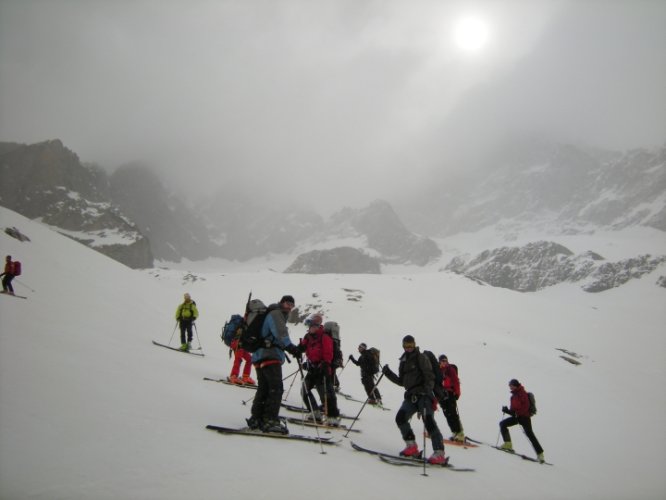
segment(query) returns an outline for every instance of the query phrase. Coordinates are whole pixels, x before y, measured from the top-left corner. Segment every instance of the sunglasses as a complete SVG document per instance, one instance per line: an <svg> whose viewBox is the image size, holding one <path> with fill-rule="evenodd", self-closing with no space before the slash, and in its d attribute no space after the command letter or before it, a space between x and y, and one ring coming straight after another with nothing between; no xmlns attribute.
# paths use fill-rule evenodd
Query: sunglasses
<svg viewBox="0 0 666 500"><path fill-rule="evenodd" d="M416 347L416 344L413 342L405 342L407 343L403 343L403 348L406 349L412 348L412 349Z"/></svg>

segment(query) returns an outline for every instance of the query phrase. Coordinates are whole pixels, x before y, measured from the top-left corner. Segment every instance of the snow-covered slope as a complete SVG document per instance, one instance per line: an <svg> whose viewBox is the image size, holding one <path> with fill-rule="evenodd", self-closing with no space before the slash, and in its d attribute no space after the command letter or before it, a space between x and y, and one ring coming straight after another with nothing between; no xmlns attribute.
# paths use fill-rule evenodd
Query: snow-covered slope
<svg viewBox="0 0 666 500"><path fill-rule="evenodd" d="M587 294L573 285L557 285L530 295L479 285L457 275L420 270L418 274L350 275L304 275L275 273L267 260L254 270L209 264L208 272L173 269L134 271L13 212L0 208L0 228L15 226L32 240L24 243L0 232L0 251L23 261L24 273L14 285L28 300L0 296L0 499L62 499L376 498L449 497L458 499L663 498L666 493L664 362L664 290L642 278L600 294ZM382 360L396 370L403 335L412 333L421 347L445 354L459 366L462 381L461 416L467 435L495 444L502 406L508 402L508 379L515 377L536 394L539 411L533 426L554 468L530 463L486 447L467 450L446 448L454 464L478 470L467 475L432 469L424 478L419 468L396 468L353 450L339 431L340 446L323 450L316 445L250 437L221 436L203 428L210 423L241 426L248 415L251 391L203 381L203 377L227 376L232 364L218 334L227 316L241 310L248 292L269 302L291 292L301 307L318 307L342 326L343 350L347 356L362 341L382 349ZM363 433L349 435L362 445L397 452L403 446L393 419L402 397L402 389L384 380L380 386L390 413L366 407L355 426ZM198 337L207 356L200 358L153 346L150 340L169 342L175 327L173 315L184 291L191 292L199 307ZM358 368L349 364L341 375L343 390L362 397ZM516 450L532 456L530 444L518 428L511 429ZM342 399L342 412L355 415L362 406ZM289 392L288 401L298 403L298 379ZM302 327L291 326L293 339L303 335ZM449 432L441 413L436 417L443 432ZM293 364L284 366L285 376L296 370ZM415 419L412 424L419 435L423 424ZM581 365L566 362L561 355L575 358ZM292 424L292 432L313 433Z"/></svg>

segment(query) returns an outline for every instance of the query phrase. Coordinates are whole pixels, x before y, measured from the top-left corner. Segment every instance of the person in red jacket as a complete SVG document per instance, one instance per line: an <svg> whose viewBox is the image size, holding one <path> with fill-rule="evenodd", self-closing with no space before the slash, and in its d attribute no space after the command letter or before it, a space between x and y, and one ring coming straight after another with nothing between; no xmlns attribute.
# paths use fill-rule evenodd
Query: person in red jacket
<svg viewBox="0 0 666 500"><path fill-rule="evenodd" d="M303 398L305 405L310 412L314 413L315 419L321 420L322 416L312 392L312 388L317 388L318 392L323 395L322 404L327 423L334 426L338 426L340 422L340 415L334 388L332 364L334 355L333 337L325 334L322 324L323 320L322 316L317 314L308 320L308 332L301 342L299 348L306 356L307 373L303 382Z"/></svg>
<svg viewBox="0 0 666 500"><path fill-rule="evenodd" d="M509 383L509 388L511 392L510 407L502 406L502 412L511 416L501 421L499 425L502 437L504 442L500 449L509 452L514 453L511 441L510 433L508 428L517 424L521 425L525 433L537 454L537 458L540 463L544 463L544 452L532 429L531 420L529 409L529 400L527 392L517 379L512 379Z"/></svg>
<svg viewBox="0 0 666 500"><path fill-rule="evenodd" d="M443 354L439 356L439 368L442 374L442 385L443 391L439 391L442 397L438 398L448 425L452 433L451 440L462 442L466 441L462 425L460 420L457 402L461 394L460 383L456 367L450 364L446 355Z"/></svg>
<svg viewBox="0 0 666 500"><path fill-rule="evenodd" d="M12 258L9 254L6 257L6 262L4 268L4 272L0 275L2 278L2 286L3 288L2 293L7 293L14 296L14 291L13 287L11 283L15 277L14 268L14 262L12 262Z"/></svg>

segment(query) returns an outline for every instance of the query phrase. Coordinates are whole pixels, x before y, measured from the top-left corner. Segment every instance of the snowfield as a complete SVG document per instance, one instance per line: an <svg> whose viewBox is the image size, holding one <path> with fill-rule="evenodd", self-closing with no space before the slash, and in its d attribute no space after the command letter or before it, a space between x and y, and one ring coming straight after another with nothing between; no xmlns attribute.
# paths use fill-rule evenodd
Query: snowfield
<svg viewBox="0 0 666 500"><path fill-rule="evenodd" d="M654 284L665 268L599 295L585 292L577 285L558 285L536 293L520 293L481 285L451 273L391 268L381 275L315 275L281 274L284 262L254 262L255 266L205 262L200 271L187 263L141 271L130 269L14 212L0 208L0 252L23 262L23 275L14 281L15 290L29 299L0 296L0 499L309 499L403 498L508 499L666 499L665 362L666 289ZM382 361L397 370L403 335L412 334L421 348L445 354L459 367L463 393L458 405L466 433L472 438L497 444L502 406L509 403L508 381L515 377L537 396L538 413L532 423L551 467L528 462L487 447L445 449L455 466L476 468L472 474L444 470L393 466L351 448L350 439L364 446L397 453L404 446L393 419L402 399L402 389L383 379L379 386L390 413L366 406L355 425L362 433L331 432L340 445L324 448L316 444L241 436L226 436L204 429L207 424L242 427L253 391L202 380L227 376L232 363L218 335L229 315L242 311L249 291L269 304L289 292L302 310L319 310L340 324L345 358L361 341L381 349ZM195 344L202 344L203 358L155 347L150 341L177 344L174 314L184 292L190 292L200 311ZM343 391L364 398L358 368L349 363L340 375ZM619 233L611 252L617 256L634 252L641 242ZM511 429L515 450L534 457L534 451L518 426ZM284 381L288 402L299 404L299 375ZM362 405L341 398L341 412L356 416ZM4 228L15 226L32 241L21 242L4 233ZM294 341L306 333L302 325L289 325ZM290 424L292 433L315 435L314 430ZM450 432L440 411L436 419L445 436ZM421 437L424 425L414 417L413 428ZM294 362L283 367L285 377L297 370ZM594 236L586 235L586 250ZM632 250L621 250L623 240Z"/></svg>

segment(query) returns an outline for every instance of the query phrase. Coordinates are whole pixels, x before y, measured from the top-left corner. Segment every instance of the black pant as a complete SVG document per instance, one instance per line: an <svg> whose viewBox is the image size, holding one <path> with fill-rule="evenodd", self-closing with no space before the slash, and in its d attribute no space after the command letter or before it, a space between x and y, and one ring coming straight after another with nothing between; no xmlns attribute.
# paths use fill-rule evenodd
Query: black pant
<svg viewBox="0 0 666 500"><path fill-rule="evenodd" d="M500 422L500 428L502 437L505 442L510 442L511 440L510 434L508 428L517 424L521 425L525 433L532 445L536 453L540 454L544 452L532 429L530 417L513 417L513 416L505 419Z"/></svg>
<svg viewBox="0 0 666 500"><path fill-rule="evenodd" d="M374 388L375 385L374 375L370 374L362 374L361 381L363 385L367 395L369 399L381 400L381 395L378 389L379 388ZM373 393L373 388L375 389Z"/></svg>
<svg viewBox="0 0 666 500"><path fill-rule="evenodd" d="M457 402L453 393L446 392L444 397L438 400L449 427L452 433L455 434L462 431L462 425L460 420L457 406Z"/></svg>
<svg viewBox="0 0 666 500"><path fill-rule="evenodd" d="M14 290L12 285L11 282L15 277L14 275L9 274L5 274L5 275L2 280L2 283L3 291L14 293Z"/></svg>
<svg viewBox="0 0 666 500"><path fill-rule="evenodd" d="M337 404L337 397L334 390L333 377L325 373L320 368L311 368L307 373L304 380L303 391L303 399L306 407L310 411L317 408L316 401L312 393L312 387L316 389L322 401L322 405L325 409L325 415L332 417L339 417L339 410Z"/></svg>
<svg viewBox="0 0 666 500"><path fill-rule="evenodd" d="M280 363L275 363L263 367L255 366L257 378L257 389L251 410L251 414L258 422L263 423L273 420L278 420L279 413L283 391L282 372L282 367Z"/></svg>
<svg viewBox="0 0 666 500"><path fill-rule="evenodd" d="M193 334L193 324L192 320L181 319L179 323L180 329L180 336L181 344L186 343L186 332L187 334L187 342L192 342Z"/></svg>

